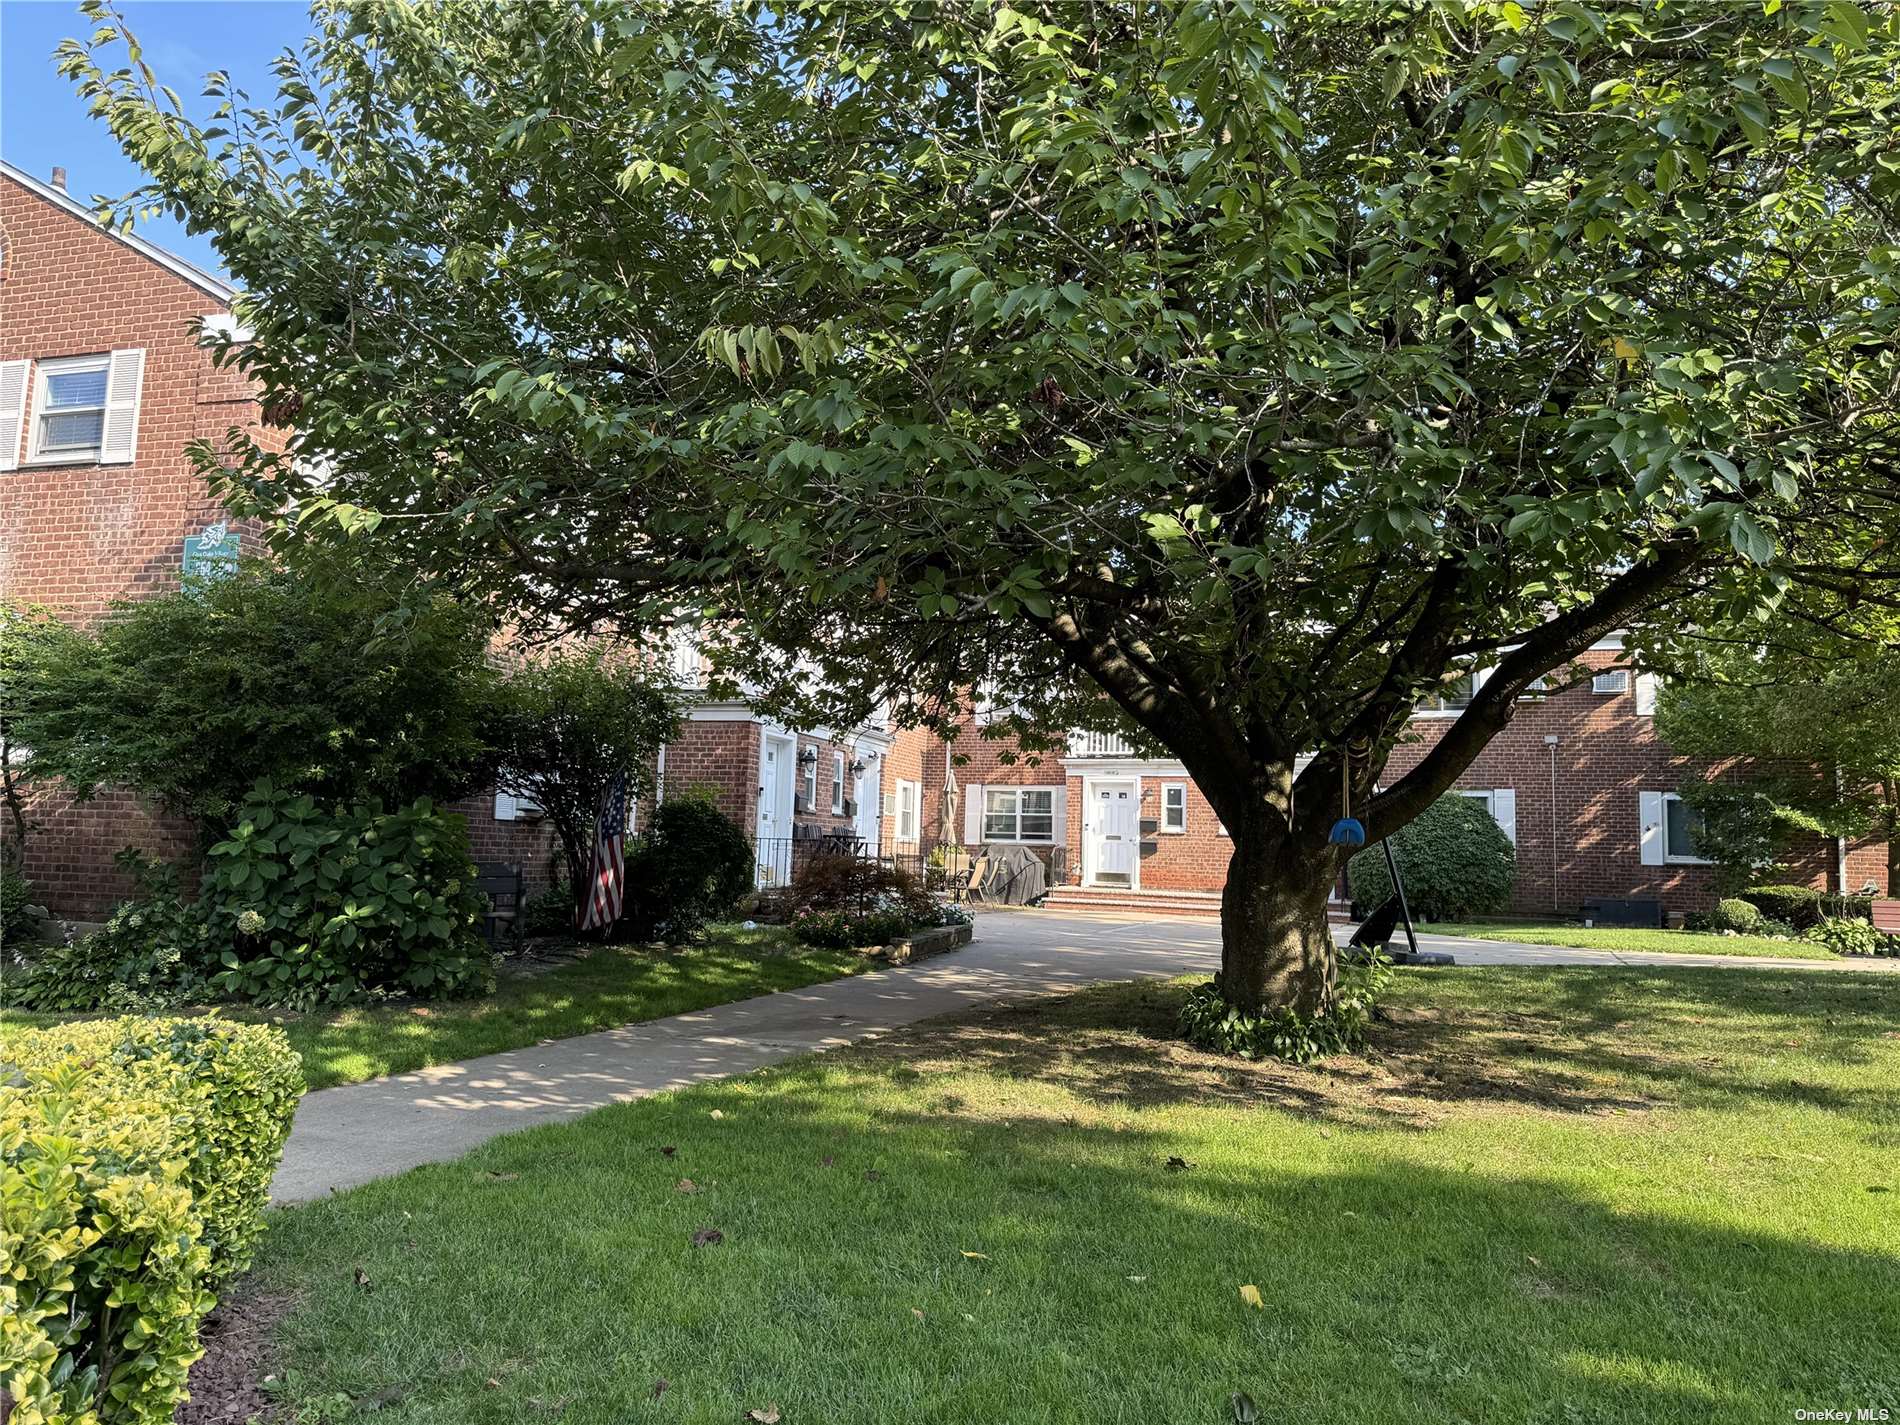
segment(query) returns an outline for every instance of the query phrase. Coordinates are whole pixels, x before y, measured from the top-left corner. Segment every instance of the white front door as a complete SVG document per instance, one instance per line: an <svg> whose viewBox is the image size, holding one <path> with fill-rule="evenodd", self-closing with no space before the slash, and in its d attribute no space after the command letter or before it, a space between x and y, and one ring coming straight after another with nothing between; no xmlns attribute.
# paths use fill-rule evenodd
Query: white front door
<svg viewBox="0 0 1900 1425"><path fill-rule="evenodd" d="M1084 834L1085 880L1089 884L1132 887L1135 883L1139 854L1139 783L1129 781L1094 781L1087 784L1087 809Z"/></svg>
<svg viewBox="0 0 1900 1425"><path fill-rule="evenodd" d="M759 885L783 884L789 877L792 828L791 799L793 788L795 750L792 740L767 734L762 739L757 811L756 854L756 876Z"/></svg>
<svg viewBox="0 0 1900 1425"><path fill-rule="evenodd" d="M880 846L881 775L882 769L881 754L864 750L858 754L866 769L857 779L855 794L856 806L856 834L875 852Z"/></svg>

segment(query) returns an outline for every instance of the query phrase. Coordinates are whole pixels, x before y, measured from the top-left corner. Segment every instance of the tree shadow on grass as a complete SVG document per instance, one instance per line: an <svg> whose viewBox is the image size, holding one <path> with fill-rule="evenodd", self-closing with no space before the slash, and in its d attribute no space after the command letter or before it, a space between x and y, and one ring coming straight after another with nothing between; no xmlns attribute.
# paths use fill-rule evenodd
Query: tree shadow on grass
<svg viewBox="0 0 1900 1425"><path fill-rule="evenodd" d="M1280 1115L1233 1115L1225 1099L1164 1099L1211 1109L1168 1131L1017 1115L1007 1122L939 1110L927 1063L893 1058L887 1045L733 1084L606 1110L575 1123L500 1139L463 1162L432 1167L281 1216L267 1251L273 1281L306 1292L287 1339L305 1391L368 1395L397 1381L410 1393L377 1421L544 1419L549 1400L567 1425L658 1419L730 1420L771 1401L788 1421L1213 1421L1227 1418L1229 1392L1245 1391L1272 1421L1616 1422L1781 1420L1801 1406L1899 1405L1900 1262L1895 1255L1807 1241L1712 1205L1678 1216L1620 1210L1568 1183L1485 1162L1458 1171L1405 1159L1354 1133L1292 1159ZM693 1247L692 1233L710 1223L724 1232L717 1247ZM1008 1057L964 1067L1007 1076ZM351 1285L358 1265L378 1284L372 1294ZM1243 1283L1262 1293L1259 1311L1241 1301ZM1203 1160L1170 1172L1167 1157Z"/></svg>
<svg viewBox="0 0 1900 1425"><path fill-rule="evenodd" d="M1884 1134L1900 1122L1900 1088L1822 1081L1868 1065L1900 1021L1900 986L1781 986L1771 973L1728 971L1510 971L1511 993L1497 993L1498 971L1461 984L1462 972L1440 972L1427 985L1461 991L1437 994L1414 980L1399 1005L1383 1013L1369 1052L1305 1066L1250 1062L1199 1052L1180 1039L1176 1025L1185 987L1155 982L1110 986L969 1014L904 1031L856 1051L874 1061L908 1061L917 1072L971 1066L1022 1079L1057 1078L1088 1102L1142 1107L1189 1101L1271 1106L1322 1119L1383 1126L1428 1127L1449 1112L1528 1108L1573 1114L1624 1114L1749 1099L1764 1105L1824 1108ZM1779 1071L1774 1055L1791 1049L1822 1062ZM1500 1006L1526 998L1545 1012L1529 1013Z"/></svg>

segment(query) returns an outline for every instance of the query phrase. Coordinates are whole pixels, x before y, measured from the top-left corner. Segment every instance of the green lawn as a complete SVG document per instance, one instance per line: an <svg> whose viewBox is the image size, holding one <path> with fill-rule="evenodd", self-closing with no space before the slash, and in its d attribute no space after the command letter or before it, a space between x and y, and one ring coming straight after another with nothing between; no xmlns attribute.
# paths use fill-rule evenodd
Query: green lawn
<svg viewBox="0 0 1900 1425"><path fill-rule="evenodd" d="M1835 960L1844 958L1805 940L1778 940L1761 936L1739 935L1731 936L1691 931L1609 927L1586 927L1567 923L1503 922L1419 925L1420 933L1624 952L1669 953ZM1402 940L1402 929L1396 938Z"/></svg>
<svg viewBox="0 0 1900 1425"><path fill-rule="evenodd" d="M856 952L807 949L790 942L781 930L720 926L701 946L674 950L604 946L585 959L534 975L503 973L493 996L477 1000L405 1003L305 1014L224 1009L227 1018L280 1024L301 1056L310 1089L352 1082L694 1010L855 973L872 963ZM0 1035L64 1018L84 1018L0 1010Z"/></svg>
<svg viewBox="0 0 1900 1425"><path fill-rule="evenodd" d="M1119 986L920 1028L870 1044L498 1140L470 1156L275 1215L253 1288L295 1303L279 1328L276 1368L298 1420L404 1422L743 1422L752 1409L803 1422L1224 1422L1243 1391L1263 1421L1545 1422L1780 1421L1799 1407L1900 1404L1900 979L1686 968L1404 971L1375 1057L1296 1069L1213 1060L1171 1039L1181 985Z"/></svg>

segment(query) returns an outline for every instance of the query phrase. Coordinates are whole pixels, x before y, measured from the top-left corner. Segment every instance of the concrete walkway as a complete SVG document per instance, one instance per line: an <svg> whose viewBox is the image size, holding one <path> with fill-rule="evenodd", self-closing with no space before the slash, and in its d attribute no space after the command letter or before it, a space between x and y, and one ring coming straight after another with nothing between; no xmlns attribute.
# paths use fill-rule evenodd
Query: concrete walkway
<svg viewBox="0 0 1900 1425"><path fill-rule="evenodd" d="M451 1160L500 1133L573 1117L600 1107L756 1069L798 1055L840 1046L927 1018L1000 1000L1069 990L1097 982L1213 970L1218 964L1218 927L1207 921L999 910L981 915L974 943L944 957L640 1024L310 1094L302 1100L272 1191L278 1203L304 1201L430 1162ZM1840 962L1709 956L1625 954L1423 936L1421 946L1454 952L1461 964L1659 965L1900 972L1900 961Z"/></svg>

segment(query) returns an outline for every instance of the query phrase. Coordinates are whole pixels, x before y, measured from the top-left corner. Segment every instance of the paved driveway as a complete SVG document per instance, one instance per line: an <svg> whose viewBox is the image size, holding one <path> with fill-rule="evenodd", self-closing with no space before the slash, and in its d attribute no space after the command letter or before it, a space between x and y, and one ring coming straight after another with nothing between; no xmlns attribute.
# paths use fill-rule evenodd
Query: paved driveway
<svg viewBox="0 0 1900 1425"><path fill-rule="evenodd" d="M1070 989L1101 981L1212 971L1218 964L1218 926L1180 918L1143 919L1029 911L983 913L972 945L944 957L659 1020L308 1095L302 1101L272 1191L278 1202L303 1201L429 1162L449 1161L499 1133L573 1117L602 1106L747 1071L791 1057L844 1045L918 1020L995 1001ZM1838 971L1840 963L1673 955L1635 955L1427 937L1427 947L1451 950L1461 963L1714 965ZM1880 961L1882 970L1900 970L1900 962Z"/></svg>

